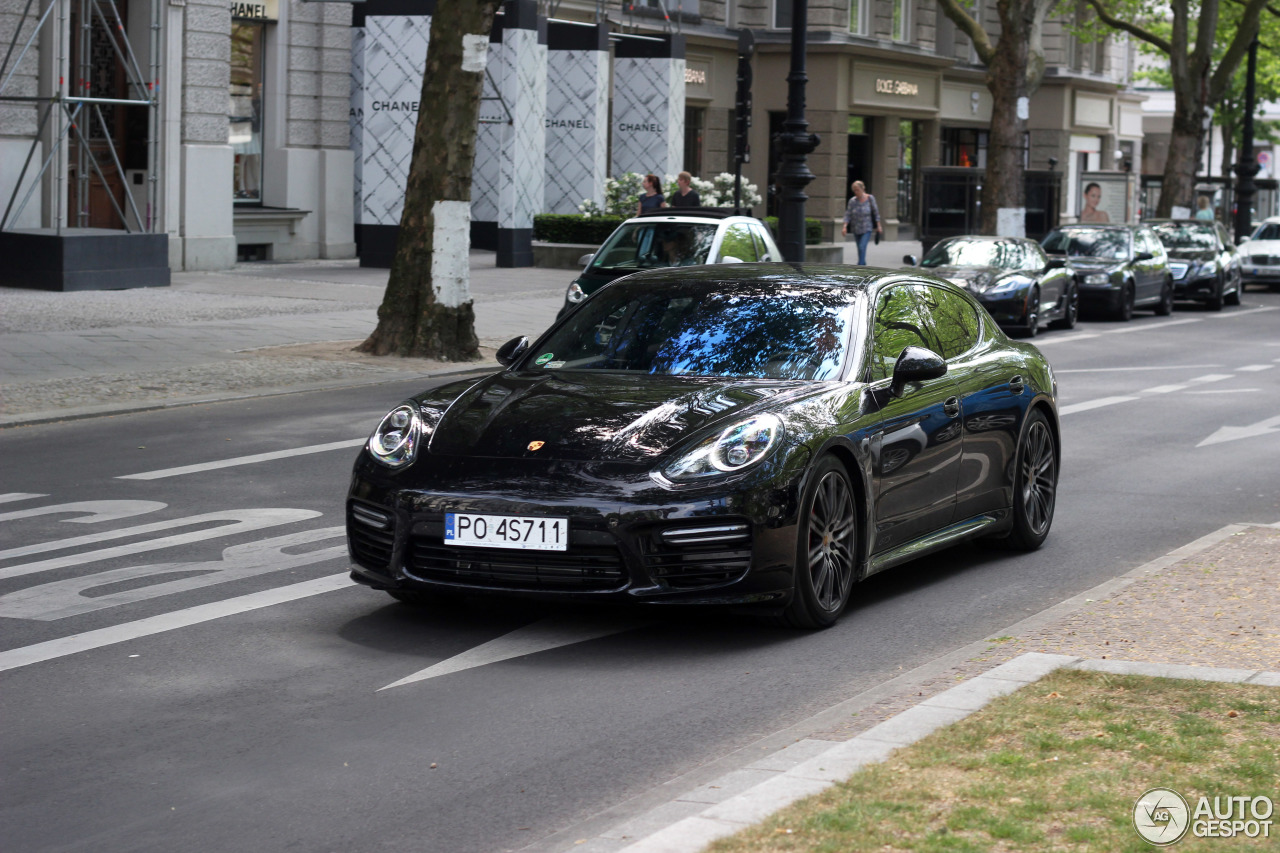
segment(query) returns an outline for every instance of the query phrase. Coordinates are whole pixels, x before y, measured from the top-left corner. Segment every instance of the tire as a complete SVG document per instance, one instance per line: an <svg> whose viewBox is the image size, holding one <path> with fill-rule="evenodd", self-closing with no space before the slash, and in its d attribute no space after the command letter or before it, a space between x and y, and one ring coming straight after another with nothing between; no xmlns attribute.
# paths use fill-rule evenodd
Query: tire
<svg viewBox="0 0 1280 853"><path fill-rule="evenodd" d="M1050 328L1069 330L1076 328L1079 314L1079 294L1075 288L1071 288L1067 295L1062 317L1050 324Z"/></svg>
<svg viewBox="0 0 1280 853"><path fill-rule="evenodd" d="M810 629L831 627L847 606L854 578L857 543L857 506L850 480L842 464L834 457L829 455L822 458L813 470L801 504L797 535L793 596L791 601L778 617L780 623L790 627Z"/></svg>
<svg viewBox="0 0 1280 853"><path fill-rule="evenodd" d="M1167 280L1162 290L1161 299L1154 310L1155 315L1160 316L1168 316L1172 314L1174 298L1172 282Z"/></svg>
<svg viewBox="0 0 1280 853"><path fill-rule="evenodd" d="M1237 279L1236 287L1231 293L1224 296L1224 301L1227 306L1239 306L1241 303L1241 298L1243 290L1243 284Z"/></svg>
<svg viewBox="0 0 1280 853"><path fill-rule="evenodd" d="M1027 310L1024 324L1018 328L1018 337L1035 338L1039 330L1039 316L1040 294L1038 288L1033 288L1027 299Z"/></svg>
<svg viewBox="0 0 1280 853"><path fill-rule="evenodd" d="M1134 284L1131 282L1126 283L1118 305L1113 312L1113 318L1118 321L1123 322L1129 322L1132 318L1134 309L1135 295Z"/></svg>
<svg viewBox="0 0 1280 853"><path fill-rule="evenodd" d="M1029 416L1027 426L1018 447L1014 470L1013 529L1003 543L1011 549L1022 551L1036 550L1044 543L1051 526L1055 507L1058 475L1058 460L1055 437L1047 419L1043 413L1037 410Z"/></svg>
<svg viewBox="0 0 1280 853"><path fill-rule="evenodd" d="M1224 291L1225 287L1225 277L1219 277L1214 291L1205 303L1208 310L1213 311L1221 311L1225 303Z"/></svg>

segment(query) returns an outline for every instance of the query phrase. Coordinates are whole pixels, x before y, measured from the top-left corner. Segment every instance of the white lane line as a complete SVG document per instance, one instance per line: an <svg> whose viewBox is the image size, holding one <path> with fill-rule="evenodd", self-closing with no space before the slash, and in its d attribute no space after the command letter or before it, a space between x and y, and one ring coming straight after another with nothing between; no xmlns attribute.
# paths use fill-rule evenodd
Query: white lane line
<svg viewBox="0 0 1280 853"><path fill-rule="evenodd" d="M1253 364L1235 368L1239 372L1257 372L1272 369L1275 364Z"/></svg>
<svg viewBox="0 0 1280 853"><path fill-rule="evenodd" d="M145 480L153 480L218 469L252 464L297 456L361 446L368 439L360 438L324 444L300 447L280 451L270 452L210 462L121 476L116 479Z"/></svg>
<svg viewBox="0 0 1280 853"><path fill-rule="evenodd" d="M1133 396L1116 396L1096 399L1066 406L1059 408L1059 415L1061 416L1131 401L1139 399L1139 397Z"/></svg>
<svg viewBox="0 0 1280 853"><path fill-rule="evenodd" d="M1186 381L1190 383L1202 384L1216 382L1234 378L1232 374L1209 374L1192 378Z"/></svg>
<svg viewBox="0 0 1280 853"><path fill-rule="evenodd" d="M1257 388L1234 388L1230 389L1216 389L1196 390L1188 391L1188 394L1197 395L1220 394L1255 393L1260 390Z"/></svg>
<svg viewBox="0 0 1280 853"><path fill-rule="evenodd" d="M1049 344L1066 343L1099 337L1099 333L1082 333L1063 337L1051 337L1047 339L1036 338L1035 344L1038 348Z"/></svg>
<svg viewBox="0 0 1280 853"><path fill-rule="evenodd" d="M348 572L338 574L151 617L123 624L0 652L0 672L144 637L341 589L354 588Z"/></svg>
<svg viewBox="0 0 1280 853"><path fill-rule="evenodd" d="M1210 314L1206 319L1213 319L1218 320L1229 319L1233 319L1246 316L1250 316L1255 313L1262 313L1271 311L1280 310L1280 308L1274 307L1257 307L1239 311Z"/></svg>
<svg viewBox="0 0 1280 853"><path fill-rule="evenodd" d="M155 501L135 500L102 500L58 504L0 513L0 522L43 515L70 513L86 513L86 517L63 519L65 523L93 523L118 520L124 518L145 514L166 508L167 504Z"/></svg>
<svg viewBox="0 0 1280 853"><path fill-rule="evenodd" d="M4 503L39 498L48 496L47 494L35 493L6 493L0 494L0 503Z"/></svg>
<svg viewBox="0 0 1280 853"><path fill-rule="evenodd" d="M1177 384L1173 385L1165 385L1142 389L1143 393L1156 394L1162 394L1175 392L1185 390L1188 386L1184 384Z"/></svg>
<svg viewBox="0 0 1280 853"><path fill-rule="evenodd" d="M1193 318L1133 326L1128 326L1124 328L1109 330L1102 334L1125 334L1151 330L1158 330L1180 325L1201 322L1202 318Z"/></svg>
<svg viewBox="0 0 1280 853"><path fill-rule="evenodd" d="M379 689L386 690L451 673L603 637L641 627L648 623L614 619L582 619L570 621L559 619L548 619L533 623L428 667Z"/></svg>
<svg viewBox="0 0 1280 853"><path fill-rule="evenodd" d="M1223 366L1218 364L1202 364L1200 365L1168 365L1133 367L1097 368L1079 369L1055 369L1055 374L1093 373L1110 372L1131 372L1165 370L1193 370L1213 368Z"/></svg>

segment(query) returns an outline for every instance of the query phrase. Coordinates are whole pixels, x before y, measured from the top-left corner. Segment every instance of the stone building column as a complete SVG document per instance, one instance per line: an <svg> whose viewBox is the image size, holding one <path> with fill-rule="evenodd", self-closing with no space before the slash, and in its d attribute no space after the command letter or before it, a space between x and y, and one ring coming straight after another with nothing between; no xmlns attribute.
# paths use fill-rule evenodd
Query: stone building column
<svg viewBox="0 0 1280 853"><path fill-rule="evenodd" d="M615 177L627 172L653 173L661 179L667 174L676 175L683 167L685 96L685 41L682 35L666 35L658 37L621 37L615 46L613 93L613 134L610 170Z"/></svg>
<svg viewBox="0 0 1280 853"><path fill-rule="evenodd" d="M609 34L606 26L552 21L548 23L546 143L546 195L544 209L547 213L574 214L579 212L578 205L587 198L602 206L607 170L609 69Z"/></svg>

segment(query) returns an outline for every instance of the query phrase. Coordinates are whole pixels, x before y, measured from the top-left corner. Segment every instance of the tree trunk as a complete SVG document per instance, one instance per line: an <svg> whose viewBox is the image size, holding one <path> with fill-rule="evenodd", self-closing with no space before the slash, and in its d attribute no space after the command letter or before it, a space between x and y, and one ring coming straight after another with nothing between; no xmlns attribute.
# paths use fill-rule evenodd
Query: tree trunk
<svg viewBox="0 0 1280 853"><path fill-rule="evenodd" d="M1019 0L1001 0L998 6L1003 29L994 56L988 64L987 85L992 94L992 113L988 139L988 150L982 194L981 234L1025 237L1025 189L1024 178L1026 117L1029 101L1027 74L1029 51L1026 25L1023 20L1028 4Z"/></svg>
<svg viewBox="0 0 1280 853"><path fill-rule="evenodd" d="M1184 105L1180 103L1175 110L1169 148L1156 213L1156 218L1170 218L1175 206L1194 212L1196 177L1199 171L1203 152L1204 124L1206 112L1203 104Z"/></svg>
<svg viewBox="0 0 1280 853"><path fill-rule="evenodd" d="M479 357L472 302L469 295L470 201L478 112L489 35L500 0L439 0L432 22L414 143L396 252L374 333L357 349L377 355L393 354L451 361L473 360Z"/></svg>

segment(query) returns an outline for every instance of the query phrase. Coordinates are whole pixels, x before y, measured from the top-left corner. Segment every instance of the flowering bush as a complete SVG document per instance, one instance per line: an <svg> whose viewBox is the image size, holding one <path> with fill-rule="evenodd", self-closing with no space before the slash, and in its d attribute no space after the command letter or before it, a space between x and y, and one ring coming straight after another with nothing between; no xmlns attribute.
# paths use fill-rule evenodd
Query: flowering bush
<svg viewBox="0 0 1280 853"><path fill-rule="evenodd" d="M584 199L578 209L587 217L598 217L608 215L629 217L635 215L639 199L644 193L643 174L628 172L619 177L607 179L605 190L605 202L603 207L589 199ZM691 187L699 194L700 204L705 207L732 207L734 195L734 174L722 172L709 181L696 177L692 178ZM763 199L756 185L744 180L741 184L740 200L743 207L752 207L761 203ZM666 175L664 196L668 199L679 190L674 176Z"/></svg>

